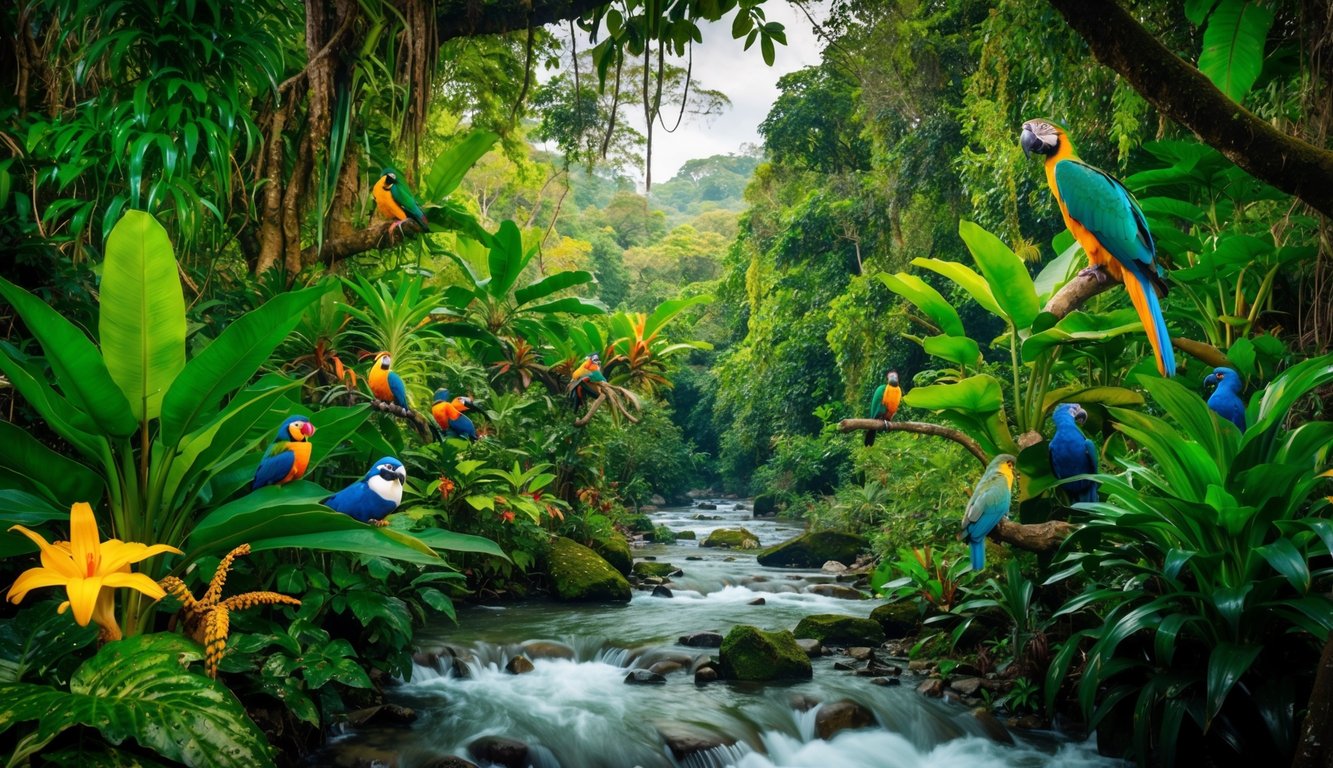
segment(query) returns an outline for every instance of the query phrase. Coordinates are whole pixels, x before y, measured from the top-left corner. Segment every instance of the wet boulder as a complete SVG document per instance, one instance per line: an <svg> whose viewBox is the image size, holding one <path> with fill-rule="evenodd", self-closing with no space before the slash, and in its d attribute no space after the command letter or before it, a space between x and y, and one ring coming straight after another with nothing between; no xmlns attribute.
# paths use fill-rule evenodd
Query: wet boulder
<svg viewBox="0 0 1333 768"><path fill-rule="evenodd" d="M753 517L765 517L777 515L777 505L775 497L770 494L760 494L754 498L753 513Z"/></svg>
<svg viewBox="0 0 1333 768"><path fill-rule="evenodd" d="M605 601L616 602L628 602L631 597L631 588L625 577L596 552L567 538L557 537L551 542L546 559L546 569L550 578L552 594L557 600L575 602Z"/></svg>
<svg viewBox="0 0 1333 768"><path fill-rule="evenodd" d="M641 560L633 564L632 573L640 577L650 577L667 578L681 573L680 569L670 563L664 562L656 562Z"/></svg>
<svg viewBox="0 0 1333 768"><path fill-rule="evenodd" d="M523 653L530 659L556 659L575 660L576 654L572 647L563 643L547 640L529 640L522 644Z"/></svg>
<svg viewBox="0 0 1333 768"><path fill-rule="evenodd" d="M624 680L625 684L638 685L665 684L667 680L663 675L653 671L644 669L636 669L629 672Z"/></svg>
<svg viewBox="0 0 1333 768"><path fill-rule="evenodd" d="M818 584L808 587L805 591L808 593L838 599L856 600L867 599L868 595L854 588L839 584Z"/></svg>
<svg viewBox="0 0 1333 768"><path fill-rule="evenodd" d="M888 603L877 606L870 614L869 618L880 625L887 639L899 639L917 634L919 627L920 615L915 603L905 602Z"/></svg>
<svg viewBox="0 0 1333 768"><path fill-rule="evenodd" d="M718 670L721 677L730 680L755 681L791 680L811 679L812 667L808 657L791 632L787 631L768 632L749 625L739 625L732 628L722 642L719 655Z"/></svg>
<svg viewBox="0 0 1333 768"><path fill-rule="evenodd" d="M688 529L684 529L686 530L674 531L674 537L678 540L696 540L696 534L694 530Z"/></svg>
<svg viewBox="0 0 1333 768"><path fill-rule="evenodd" d="M480 761L498 764L507 768L527 768L529 761L529 747L525 743L512 739L496 736L486 736L475 740L468 745L468 751L476 759Z"/></svg>
<svg viewBox="0 0 1333 768"><path fill-rule="evenodd" d="M714 749L721 746L730 746L736 742L736 738L706 731L694 725L677 722L656 723L657 730L673 756L678 761L682 761L694 754Z"/></svg>
<svg viewBox="0 0 1333 768"><path fill-rule="evenodd" d="M795 637L818 639L826 645L851 646L879 646L884 640L884 632L878 623L869 619L837 614L817 614L803 618L794 630Z"/></svg>
<svg viewBox="0 0 1333 768"><path fill-rule="evenodd" d="M719 632L713 631L703 631L688 634L680 637L678 641L680 644L689 647L716 648L721 646L724 638Z"/></svg>
<svg viewBox="0 0 1333 768"><path fill-rule="evenodd" d="M854 534L829 531L808 532L764 550L758 554L757 559L760 565L767 567L820 568L828 561L836 561L848 566L855 563L858 555L868 547L868 542L862 537ZM756 514L758 514L758 499L756 499Z"/></svg>
<svg viewBox="0 0 1333 768"><path fill-rule="evenodd" d="M520 654L511 658L505 666L506 672L516 675L523 674L533 671L535 667L531 661L525 656Z"/></svg>
<svg viewBox="0 0 1333 768"><path fill-rule="evenodd" d="M592 539L590 547L593 551L600 555L618 571L623 575L628 576L631 572L633 559L627 539L620 533L612 531Z"/></svg>
<svg viewBox="0 0 1333 768"><path fill-rule="evenodd" d="M733 549L758 549L760 540L752 533L743 527L733 529L718 529L713 531L699 545L703 547L709 547Z"/></svg>
<svg viewBox="0 0 1333 768"><path fill-rule="evenodd" d="M826 740L830 739L840 731L868 727L874 725L876 721L873 713L863 705L851 700L844 699L822 705L815 717L815 731L819 738Z"/></svg>

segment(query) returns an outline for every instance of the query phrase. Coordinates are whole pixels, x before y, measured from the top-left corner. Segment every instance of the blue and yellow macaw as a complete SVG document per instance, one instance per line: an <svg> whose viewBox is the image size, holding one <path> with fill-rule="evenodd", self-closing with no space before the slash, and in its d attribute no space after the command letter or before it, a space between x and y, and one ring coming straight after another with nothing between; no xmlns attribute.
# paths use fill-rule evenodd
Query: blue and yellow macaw
<svg viewBox="0 0 1333 768"><path fill-rule="evenodd" d="M1096 473L1099 465L1099 454L1096 444L1085 436L1079 426L1087 417L1087 412L1076 403L1064 403L1056 406L1052 418L1055 425L1055 433L1047 445L1053 474L1061 480L1077 475ZM1098 483L1091 480L1080 480L1062 485L1073 503L1098 501Z"/></svg>
<svg viewBox="0 0 1333 768"><path fill-rule="evenodd" d="M1011 502L1015 473L1016 458L1009 454L1000 454L992 459L971 495L962 522L961 538L969 543L972 570L981 571L985 564L985 538L1008 512Z"/></svg>
<svg viewBox="0 0 1333 768"><path fill-rule="evenodd" d="M404 383L399 375L391 370L392 358L388 352L381 352L376 355L374 362L367 378L371 391L375 398L381 401L395 404L405 409L411 410Z"/></svg>
<svg viewBox="0 0 1333 768"><path fill-rule="evenodd" d="M428 229L427 218L404 181L399 180L396 171L391 168L384 168L381 176L373 186L373 195L378 211L387 218L393 220L390 230L400 227L404 221L411 219L420 226L423 231Z"/></svg>
<svg viewBox="0 0 1333 768"><path fill-rule="evenodd" d="M445 389L438 389L434 395L431 411L435 421L450 436L458 436L474 441L478 439L478 434L472 420L463 413L475 402L471 398L463 396L451 398L449 392Z"/></svg>
<svg viewBox="0 0 1333 768"><path fill-rule="evenodd" d="M401 502L404 484L407 476L404 466L395 457L383 457L377 461L362 478L341 491L325 499L320 503L362 522L382 527L388 524L384 519L398 507Z"/></svg>
<svg viewBox="0 0 1333 768"><path fill-rule="evenodd" d="M1052 121L1037 118L1023 124L1020 143L1024 151L1043 155L1047 179L1067 226L1089 257L1090 266L1085 272L1099 269L1122 282L1141 321L1154 352L1159 373L1166 377L1174 376L1176 368L1173 350L1158 298L1167 294L1167 286L1158 273L1155 261L1155 244L1141 208L1126 188L1115 178L1079 159L1066 132Z"/></svg>
<svg viewBox="0 0 1333 768"><path fill-rule="evenodd" d="M1208 407L1223 418L1231 422L1243 433L1246 428L1245 404L1241 397L1243 386L1240 375L1236 370L1226 367L1218 367L1204 378L1204 390L1213 390L1207 400Z"/></svg>
<svg viewBox="0 0 1333 768"><path fill-rule="evenodd" d="M304 415L293 415L286 419L280 426L275 437L256 470L252 483L252 490L271 485L281 485L300 479L304 474L309 463L312 447L308 441L316 429Z"/></svg>
<svg viewBox="0 0 1333 768"><path fill-rule="evenodd" d="M889 371L886 376L886 383L879 386L872 397L870 418L889 422L894 418L901 402L902 392L896 371ZM873 446L878 430L866 430L864 441L865 446Z"/></svg>
<svg viewBox="0 0 1333 768"><path fill-rule="evenodd" d="M596 392L590 383L603 383L608 381L601 371L599 354L593 353L588 355L580 365L571 375L571 379L567 389L568 396L575 407L582 406L589 397L596 397Z"/></svg>

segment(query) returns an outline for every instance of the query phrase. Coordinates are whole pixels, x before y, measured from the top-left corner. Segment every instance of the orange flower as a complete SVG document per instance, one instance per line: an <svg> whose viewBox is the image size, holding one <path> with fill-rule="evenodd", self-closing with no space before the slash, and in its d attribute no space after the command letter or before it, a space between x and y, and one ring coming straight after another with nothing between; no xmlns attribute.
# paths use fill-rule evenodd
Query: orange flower
<svg viewBox="0 0 1333 768"><path fill-rule="evenodd" d="M439 477L440 483L438 489L443 499L447 500L456 487L455 483L450 479L443 475Z"/></svg>
<svg viewBox="0 0 1333 768"><path fill-rule="evenodd" d="M501 520L508 523L512 523L515 519L515 515L513 511L509 510L505 510L499 514Z"/></svg>

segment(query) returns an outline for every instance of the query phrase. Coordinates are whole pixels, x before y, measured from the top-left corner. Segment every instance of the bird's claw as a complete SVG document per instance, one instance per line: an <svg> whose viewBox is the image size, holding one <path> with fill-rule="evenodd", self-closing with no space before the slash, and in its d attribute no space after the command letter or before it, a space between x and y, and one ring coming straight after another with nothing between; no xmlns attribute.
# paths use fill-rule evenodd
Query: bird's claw
<svg viewBox="0 0 1333 768"><path fill-rule="evenodd" d="M373 519L368 522L373 526L379 528L384 528L389 526L389 522L386 520L377 519Z"/></svg>
<svg viewBox="0 0 1333 768"><path fill-rule="evenodd" d="M1078 277L1084 277L1091 276L1095 278L1099 284L1104 283L1109 279L1109 275L1101 265L1091 265L1079 271Z"/></svg>

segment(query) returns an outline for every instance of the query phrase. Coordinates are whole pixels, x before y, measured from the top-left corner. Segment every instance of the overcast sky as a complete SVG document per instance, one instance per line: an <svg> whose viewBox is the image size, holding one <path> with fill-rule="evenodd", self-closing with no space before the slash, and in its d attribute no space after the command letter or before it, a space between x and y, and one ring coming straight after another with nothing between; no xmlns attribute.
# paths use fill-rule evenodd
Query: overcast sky
<svg viewBox="0 0 1333 768"><path fill-rule="evenodd" d="M734 40L730 33L732 14L717 22L702 26L703 43L694 47L692 76L704 87L726 93L732 105L719 116L689 120L673 133L655 129L653 144L653 178L655 182L669 180L687 160L721 154L736 153L744 143L760 144L757 127L764 119L778 94L777 81L782 75L819 62L821 45L804 14L789 3L777 2L763 5L768 20L783 23L789 45L776 47L775 64L771 67L764 64L757 41L748 51L743 50L744 40ZM623 113L641 132L644 126L641 113L631 108ZM807 5L815 19L822 19L821 9ZM641 167L634 175L642 181ZM663 112L674 118L665 104Z"/></svg>

